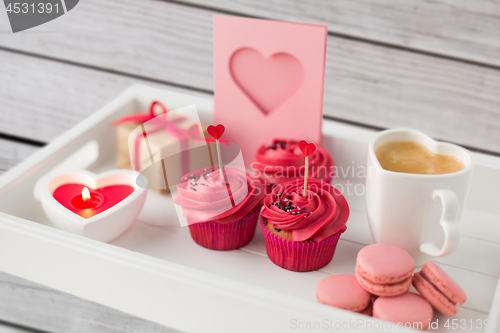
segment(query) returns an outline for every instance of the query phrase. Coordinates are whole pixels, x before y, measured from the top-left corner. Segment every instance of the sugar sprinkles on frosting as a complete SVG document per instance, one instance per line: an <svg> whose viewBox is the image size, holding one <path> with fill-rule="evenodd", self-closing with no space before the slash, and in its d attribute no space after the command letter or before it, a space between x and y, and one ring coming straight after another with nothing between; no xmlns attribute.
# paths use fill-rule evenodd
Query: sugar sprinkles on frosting
<svg viewBox="0 0 500 333"><path fill-rule="evenodd" d="M274 228L291 232L291 241L300 241L311 240L315 242L319 242L328 237L338 232L344 232L346 228L345 225L349 214L349 210L347 202L340 192L329 184L321 180L312 178L308 184L308 194L306 198L302 197L304 182L303 180L292 181L287 183L280 184L280 189L275 188L272 194L268 195L264 200L265 207L261 214L263 218L267 218Z"/></svg>
<svg viewBox="0 0 500 333"><path fill-rule="evenodd" d="M203 169L202 173L196 176L193 174L188 175L190 176L184 176L182 179L183 182L186 182L191 190L196 191L196 187L199 186L204 186L208 187L209 186L206 182L214 180L213 179L210 175L212 172L212 170L208 168L204 168L206 169ZM199 180L203 177L201 181Z"/></svg>

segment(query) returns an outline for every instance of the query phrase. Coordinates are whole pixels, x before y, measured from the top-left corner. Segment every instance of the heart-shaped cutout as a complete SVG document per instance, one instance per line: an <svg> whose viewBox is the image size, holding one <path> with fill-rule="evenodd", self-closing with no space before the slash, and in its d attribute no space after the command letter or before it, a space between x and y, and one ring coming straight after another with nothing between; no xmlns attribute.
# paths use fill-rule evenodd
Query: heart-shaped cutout
<svg viewBox="0 0 500 333"><path fill-rule="evenodd" d="M218 126L210 125L207 127L207 131L214 139L218 140L221 138L225 131L225 127L221 124L216 125Z"/></svg>
<svg viewBox="0 0 500 333"><path fill-rule="evenodd" d="M302 66L298 59L287 53L282 52L274 54L266 59L256 50L249 48L242 48L233 53L230 62L230 71L234 80L239 87L258 108L264 115L268 115L296 93L302 85L304 80L304 71Z"/></svg>
<svg viewBox="0 0 500 333"><path fill-rule="evenodd" d="M311 142L312 143L309 143L305 140L301 140L299 143L299 147L301 150L304 156L305 157L309 156L315 152L316 152L317 148L316 144Z"/></svg>
<svg viewBox="0 0 500 333"><path fill-rule="evenodd" d="M82 170L58 175L47 175L40 181L39 190L39 198L45 212L55 226L63 230L105 242L111 241L127 230L136 220L143 206L147 193L147 180L137 172L130 170L112 170L100 175L96 175L86 170ZM85 186L90 190L90 195L99 196L103 199L98 207L75 209L75 200L82 199L82 190ZM94 210L89 215L89 209Z"/></svg>

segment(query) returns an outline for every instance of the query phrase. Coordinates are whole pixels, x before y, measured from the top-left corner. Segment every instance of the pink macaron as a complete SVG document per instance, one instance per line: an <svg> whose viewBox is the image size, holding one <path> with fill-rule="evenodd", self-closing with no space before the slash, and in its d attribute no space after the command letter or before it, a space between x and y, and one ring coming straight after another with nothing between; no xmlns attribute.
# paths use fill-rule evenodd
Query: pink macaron
<svg viewBox="0 0 500 333"><path fill-rule="evenodd" d="M427 330L432 319L433 315L433 311L432 307L422 296L409 292L393 297L380 297L375 300L373 304L373 317L400 324L408 328Z"/></svg>
<svg viewBox="0 0 500 333"><path fill-rule="evenodd" d="M456 314L458 310L456 304L462 305L466 300L467 296L461 287L445 272L438 266L432 262L428 262L422 267L421 271L414 274L412 285L420 292L420 294L424 297L439 311L446 316L452 316Z"/></svg>
<svg viewBox="0 0 500 333"><path fill-rule="evenodd" d="M320 281L317 286L316 293L317 298L320 303L364 314L371 315L372 306L371 299L371 295L363 288L359 285L355 276L347 274L336 274L325 278Z"/></svg>
<svg viewBox="0 0 500 333"><path fill-rule="evenodd" d="M358 283L366 290L372 294L379 296L396 296L404 293L410 289L414 267L414 261L410 254L405 250L394 245L386 244L373 244L363 248L359 251L357 256L355 272Z"/></svg>

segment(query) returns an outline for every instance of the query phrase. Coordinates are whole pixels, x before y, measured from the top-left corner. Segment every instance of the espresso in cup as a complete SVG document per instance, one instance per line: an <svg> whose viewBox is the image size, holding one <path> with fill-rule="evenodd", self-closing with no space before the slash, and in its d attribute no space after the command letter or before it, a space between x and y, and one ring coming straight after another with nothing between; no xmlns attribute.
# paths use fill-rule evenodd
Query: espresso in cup
<svg viewBox="0 0 500 333"><path fill-rule="evenodd" d="M374 242L396 245L408 251L414 259L416 266L422 265L433 257L441 257L453 254L458 250L460 235L459 222L464 209L474 165L470 154L464 148L448 143L438 142L420 132L404 128L383 131L374 135L368 146L366 185L366 207L368 222Z"/></svg>
<svg viewBox="0 0 500 333"><path fill-rule="evenodd" d="M424 146L414 141L390 141L381 145L376 149L375 154L382 168L386 170L403 173L424 174L440 174L453 173L461 170L465 168L465 164L455 157L437 154L434 153Z"/></svg>

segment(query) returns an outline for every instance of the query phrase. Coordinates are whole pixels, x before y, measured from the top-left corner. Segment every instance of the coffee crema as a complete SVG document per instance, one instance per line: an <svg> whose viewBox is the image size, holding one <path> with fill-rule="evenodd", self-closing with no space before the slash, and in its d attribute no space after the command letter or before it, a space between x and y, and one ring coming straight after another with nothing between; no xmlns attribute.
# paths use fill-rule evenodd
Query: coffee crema
<svg viewBox="0 0 500 333"><path fill-rule="evenodd" d="M433 153L427 148L421 144L414 141L390 141L379 146L375 152L377 158L382 168L386 170L403 173L424 174L443 174L457 172L465 168L464 163L452 156L441 155Z"/></svg>

